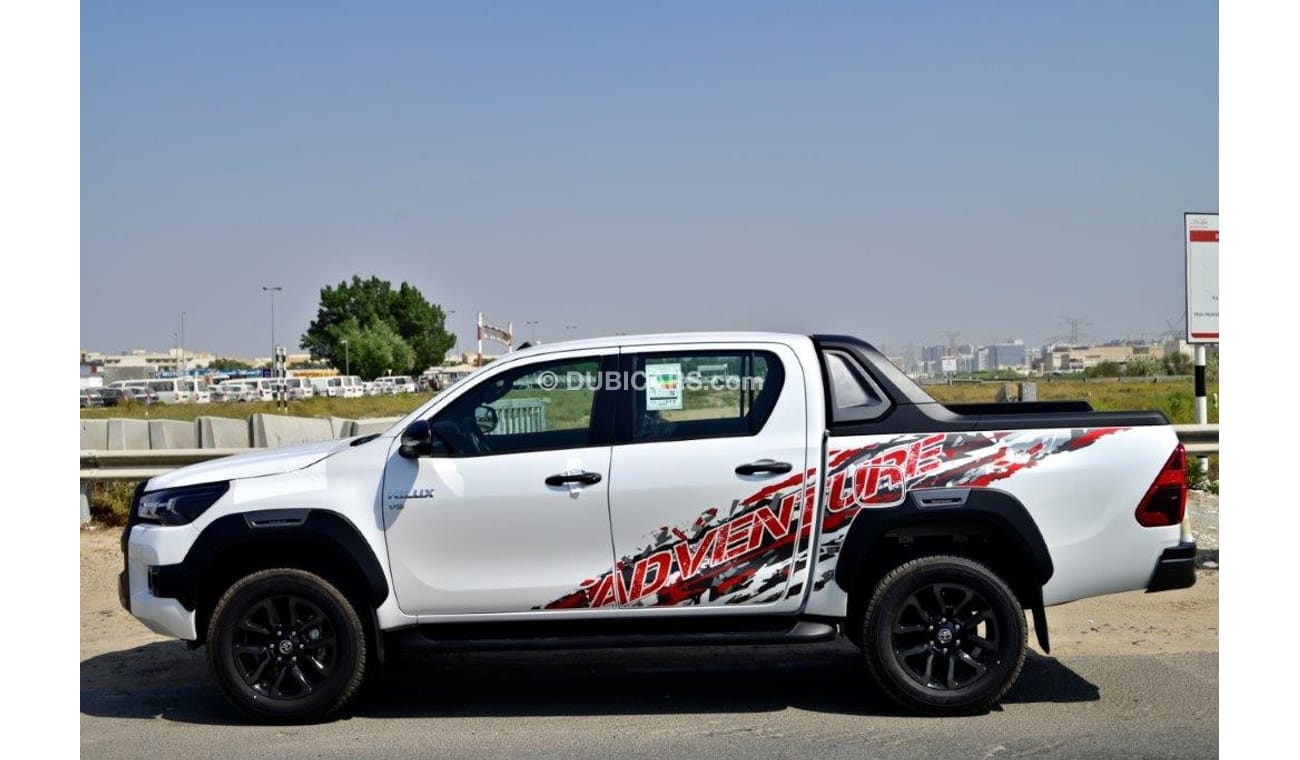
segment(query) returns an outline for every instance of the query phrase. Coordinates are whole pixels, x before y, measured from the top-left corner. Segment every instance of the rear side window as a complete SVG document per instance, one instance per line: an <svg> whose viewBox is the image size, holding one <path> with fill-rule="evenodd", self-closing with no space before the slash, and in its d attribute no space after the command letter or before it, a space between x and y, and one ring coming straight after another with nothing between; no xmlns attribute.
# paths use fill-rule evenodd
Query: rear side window
<svg viewBox="0 0 1300 760"><path fill-rule="evenodd" d="M829 392L829 409L832 423L862 422L875 419L883 415L890 408L887 399L857 360L845 352L829 350L823 353Z"/></svg>
<svg viewBox="0 0 1300 760"><path fill-rule="evenodd" d="M784 368L775 354L765 351L729 351L650 354L636 354L631 413L631 439L634 443L722 437L750 436L759 432L771 414L784 384Z"/></svg>

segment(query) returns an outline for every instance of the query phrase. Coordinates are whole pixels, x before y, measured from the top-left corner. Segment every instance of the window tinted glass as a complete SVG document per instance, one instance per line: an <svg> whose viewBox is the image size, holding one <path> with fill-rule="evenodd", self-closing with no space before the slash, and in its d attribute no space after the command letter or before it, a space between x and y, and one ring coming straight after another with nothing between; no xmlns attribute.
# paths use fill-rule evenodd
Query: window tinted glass
<svg viewBox="0 0 1300 760"><path fill-rule="evenodd" d="M639 354L635 359L636 375L633 388L632 437L633 442L667 441L717 437L753 435L760 430L770 415L783 386L784 372L779 360L773 353L762 351L696 352L673 354Z"/></svg>
<svg viewBox="0 0 1300 760"><path fill-rule="evenodd" d="M507 371L479 383L438 413L432 420L432 427L442 447L435 447L435 454L454 456L476 456L583 447L589 445L600 360L596 357L530 365Z"/></svg>

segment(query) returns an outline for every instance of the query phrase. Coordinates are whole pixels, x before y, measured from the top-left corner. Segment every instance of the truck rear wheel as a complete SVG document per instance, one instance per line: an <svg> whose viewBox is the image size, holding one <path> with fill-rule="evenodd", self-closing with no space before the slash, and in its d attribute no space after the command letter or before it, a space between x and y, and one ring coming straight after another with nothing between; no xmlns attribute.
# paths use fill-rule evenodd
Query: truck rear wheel
<svg viewBox="0 0 1300 760"><path fill-rule="evenodd" d="M860 618L862 649L866 663L875 682L893 701L912 712L933 715L960 715L987 711L1012 687L1023 665L1027 647L1027 628L1021 606L1009 586L986 566L964 557L939 555L917 558L897 567L879 580Z"/></svg>
<svg viewBox="0 0 1300 760"><path fill-rule="evenodd" d="M357 691L364 677L366 663L364 629L351 603L340 591L322 577L296 568L280 568L255 572L235 582L214 606L208 633L208 659L211 670L225 696L247 716L270 722L306 722L324 719L339 710Z"/></svg>

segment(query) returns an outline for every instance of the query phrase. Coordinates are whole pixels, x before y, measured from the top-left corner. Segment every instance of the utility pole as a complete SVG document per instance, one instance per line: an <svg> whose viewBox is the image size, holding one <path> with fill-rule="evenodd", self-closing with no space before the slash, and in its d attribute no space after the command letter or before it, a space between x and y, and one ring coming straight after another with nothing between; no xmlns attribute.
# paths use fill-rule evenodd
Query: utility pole
<svg viewBox="0 0 1300 760"><path fill-rule="evenodd" d="M274 307L275 293L283 290L283 287L278 285L262 285L262 291L270 293L270 321L271 351L272 363L276 353L275 330L275 311Z"/></svg>
<svg viewBox="0 0 1300 760"><path fill-rule="evenodd" d="M1086 317L1063 317L1059 324L1069 326L1070 346L1079 346L1079 327L1092 324Z"/></svg>
<svg viewBox="0 0 1300 760"><path fill-rule="evenodd" d="M345 347L345 376L350 376L350 348L348 339L343 339L339 342Z"/></svg>
<svg viewBox="0 0 1300 760"><path fill-rule="evenodd" d="M277 361L278 355L275 339L275 312L274 308L275 292L283 290L283 287L278 285L263 285L262 290L270 294L270 318L271 352L270 357L271 375L274 389L273 393L278 403L278 397L280 393L279 386L275 385Z"/></svg>

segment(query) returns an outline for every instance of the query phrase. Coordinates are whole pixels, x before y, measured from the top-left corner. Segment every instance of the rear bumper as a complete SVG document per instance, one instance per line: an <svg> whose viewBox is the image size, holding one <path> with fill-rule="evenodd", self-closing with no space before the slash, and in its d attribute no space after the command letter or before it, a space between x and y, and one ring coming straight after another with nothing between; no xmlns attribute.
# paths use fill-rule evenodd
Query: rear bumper
<svg viewBox="0 0 1300 760"><path fill-rule="evenodd" d="M1178 546L1165 549L1158 560L1151 578L1145 590L1149 593L1192 587L1196 582L1195 565L1197 546L1195 542L1182 542Z"/></svg>

